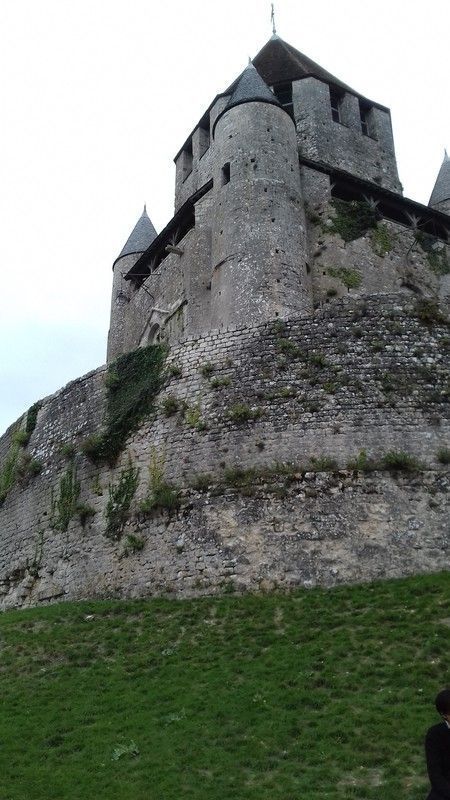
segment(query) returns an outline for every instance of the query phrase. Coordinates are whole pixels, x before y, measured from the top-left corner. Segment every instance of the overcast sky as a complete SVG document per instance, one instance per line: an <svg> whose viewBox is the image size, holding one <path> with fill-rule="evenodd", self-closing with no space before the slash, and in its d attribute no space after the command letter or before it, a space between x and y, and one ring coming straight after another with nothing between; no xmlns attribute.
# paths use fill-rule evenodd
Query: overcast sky
<svg viewBox="0 0 450 800"><path fill-rule="evenodd" d="M174 156L216 93L224 90L270 37L270 3L265 0L55 0L1 0L0 11L1 126L0 131L1 308L0 315L0 433L34 402L105 361L113 262L142 211L144 201L157 231L173 216ZM450 149L449 57L450 0L375 0L324 0L320 3L276 0L278 34L362 94L391 108L400 176L407 196L426 204L446 147Z"/></svg>

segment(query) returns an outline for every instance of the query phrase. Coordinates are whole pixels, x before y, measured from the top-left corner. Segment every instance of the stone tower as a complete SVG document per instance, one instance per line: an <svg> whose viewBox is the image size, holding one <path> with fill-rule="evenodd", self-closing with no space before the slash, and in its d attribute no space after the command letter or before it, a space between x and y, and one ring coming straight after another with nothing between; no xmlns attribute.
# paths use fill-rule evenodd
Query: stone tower
<svg viewBox="0 0 450 800"><path fill-rule="evenodd" d="M155 238L157 234L144 206L143 213L137 222L120 253L113 264L113 281L111 305L110 327L108 336L107 353L107 361L113 360L126 350L125 337L125 332L127 312L127 307L130 301L130 286L124 281L124 277L150 245Z"/></svg>
<svg viewBox="0 0 450 800"><path fill-rule="evenodd" d="M253 65L249 63L237 82L227 104L213 124L214 144L212 238L211 313L214 327L221 329L240 324L243 318L250 323L312 311L312 300L306 268L306 232L295 128L292 118L264 82Z"/></svg>
<svg viewBox="0 0 450 800"><path fill-rule="evenodd" d="M175 214L158 236L144 212L115 264L108 360L163 337L171 344L193 336L251 325L270 320L312 316L314 309L351 291L359 296L376 291L398 291L411 284L408 263L393 269L388 259L375 265L370 257L351 266L346 250L323 243L327 225L332 227L337 203L356 203L370 226L383 219L408 227L414 219L421 234L447 242L450 204L450 161L446 154L428 208L403 197L398 174L389 109L360 94L274 34L234 82L210 103L176 155ZM317 214L328 215L316 230ZM342 285L341 275L358 286ZM348 269L358 272L349 278Z"/></svg>
<svg viewBox="0 0 450 800"><path fill-rule="evenodd" d="M226 585L241 591L345 583L448 569L449 560L450 454L448 343L450 304L450 160L445 155L428 207L404 196L398 178L389 109L367 99L275 35L230 86L212 100L176 155L175 214L158 234L144 211L115 262L107 367L102 366L37 403L0 438L0 608L96 596L143 596L169 593L177 597L223 592ZM67 485L73 487L73 502L67 502ZM170 347L145 347L164 340Z"/></svg>

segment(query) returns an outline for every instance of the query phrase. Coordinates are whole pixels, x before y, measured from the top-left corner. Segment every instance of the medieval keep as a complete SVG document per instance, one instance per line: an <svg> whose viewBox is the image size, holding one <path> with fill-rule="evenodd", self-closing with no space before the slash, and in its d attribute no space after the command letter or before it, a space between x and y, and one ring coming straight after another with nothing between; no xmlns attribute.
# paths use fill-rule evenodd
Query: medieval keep
<svg viewBox="0 0 450 800"><path fill-rule="evenodd" d="M175 215L158 234L145 209L113 265L113 285L107 363L33 405L0 439L0 606L4 608L57 600L108 596L187 595L355 582L449 569L449 462L450 160L446 153L427 207L403 196L397 168L389 109L352 89L274 34L228 89L214 99L176 155Z"/></svg>
<svg viewBox="0 0 450 800"><path fill-rule="evenodd" d="M229 88L215 98L175 157L176 168L175 215L158 236L145 210L115 262L108 361L130 350L162 338L172 343L189 336L270 320L309 315L323 300L323 281L314 266L314 248L308 227L307 211L333 198L374 204L377 217L408 226L416 224L420 231L447 242L450 207L450 161L446 155L427 208L403 198L397 169L389 108L358 94L275 34ZM401 289L399 272L392 268L381 277L363 273L359 293ZM337 296L347 289L337 287Z"/></svg>

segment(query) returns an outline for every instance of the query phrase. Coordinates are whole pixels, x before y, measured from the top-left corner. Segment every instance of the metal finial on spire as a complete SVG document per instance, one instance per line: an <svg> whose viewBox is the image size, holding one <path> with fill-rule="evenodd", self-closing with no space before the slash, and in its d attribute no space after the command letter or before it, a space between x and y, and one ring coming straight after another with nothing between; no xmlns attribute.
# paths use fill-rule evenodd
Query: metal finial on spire
<svg viewBox="0 0 450 800"><path fill-rule="evenodd" d="M273 35L276 35L275 14L274 7L274 3L271 3L271 13L272 31Z"/></svg>
<svg viewBox="0 0 450 800"><path fill-rule="evenodd" d="M144 203L144 207L143 212L144 214L148 213L146 211L146 203Z"/></svg>

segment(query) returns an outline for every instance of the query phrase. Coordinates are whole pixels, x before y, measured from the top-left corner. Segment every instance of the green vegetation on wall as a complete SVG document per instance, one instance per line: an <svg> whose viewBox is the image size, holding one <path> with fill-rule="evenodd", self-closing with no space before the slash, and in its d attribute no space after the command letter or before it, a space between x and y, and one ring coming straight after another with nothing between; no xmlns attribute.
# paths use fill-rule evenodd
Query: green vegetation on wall
<svg viewBox="0 0 450 800"><path fill-rule="evenodd" d="M77 512L78 508L78 500L80 492L80 483L78 479L75 466L71 464L62 475L60 479L57 493L52 490L51 503L51 524L54 529L62 531L66 531L70 521Z"/></svg>
<svg viewBox="0 0 450 800"><path fill-rule="evenodd" d="M19 444L13 441L3 464L0 470L0 506L3 504L8 493L14 484L16 479L18 458L20 448Z"/></svg>
<svg viewBox="0 0 450 800"><path fill-rule="evenodd" d="M326 228L327 231L339 234L345 242L354 240L366 234L368 230L376 227L377 223L377 217L375 209L367 202L354 200L349 202L339 199L333 199L332 204L334 211L334 215L332 219L332 224Z"/></svg>
<svg viewBox="0 0 450 800"><path fill-rule="evenodd" d="M174 486L166 481L165 476L165 459L154 450L149 467L149 485L147 495L141 504L140 509L143 513L148 513L159 510L164 510L170 513L177 510L180 505L179 492Z"/></svg>
<svg viewBox="0 0 450 800"><path fill-rule="evenodd" d="M338 268L328 268L327 273L332 277L339 279L348 289L357 288L361 285L362 279L361 275L359 271L351 268L340 267Z"/></svg>
<svg viewBox="0 0 450 800"><path fill-rule="evenodd" d="M118 483L109 485L109 497L105 512L105 515L107 523L105 533L107 537L116 540L120 539L125 524L128 518L131 503L137 488L139 476L139 469L134 467L129 458L128 466L121 470Z"/></svg>
<svg viewBox="0 0 450 800"><path fill-rule="evenodd" d="M156 344L135 350L120 357L109 366L105 381L107 388L107 400L105 422L103 431L88 438L84 443L83 451L92 461L103 461L114 464L123 447L126 440L144 418L155 411L155 398L162 386L164 375L164 365L167 354L166 345Z"/></svg>
<svg viewBox="0 0 450 800"><path fill-rule="evenodd" d="M373 250L378 256L383 257L393 249L393 234L384 223L378 223L373 229L371 235L371 239Z"/></svg>
<svg viewBox="0 0 450 800"><path fill-rule="evenodd" d="M416 231L415 236L416 240L424 252L426 253L427 259L431 269L438 275L450 274L450 261L449 263L447 248L435 237L421 231Z"/></svg>
<svg viewBox="0 0 450 800"><path fill-rule="evenodd" d="M450 324L448 320L441 311L436 301L426 298L419 298L415 305L415 312L418 319L425 325L430 327L436 324L446 325Z"/></svg>
<svg viewBox="0 0 450 800"><path fill-rule="evenodd" d="M29 437L30 437L34 430L36 426L37 418L38 413L42 405L42 402L38 401L31 406L27 413L26 421L25 426L25 430Z"/></svg>
<svg viewBox="0 0 450 800"><path fill-rule="evenodd" d="M0 468L0 507L2 506L9 492L14 485L17 478L21 479L38 475L42 468L42 464L37 460L26 454L24 450L36 426L37 415L42 403L38 401L30 407L25 418L25 424L24 428L18 427L12 435L10 447L4 462Z"/></svg>

